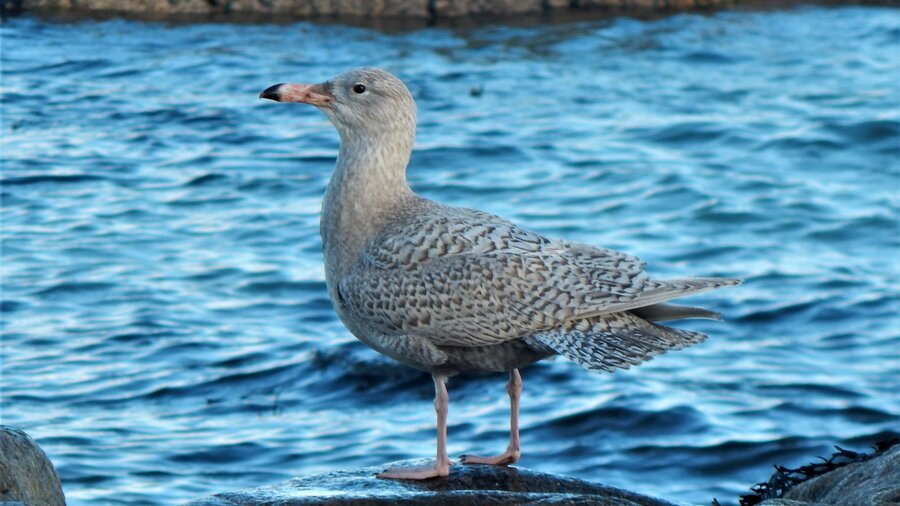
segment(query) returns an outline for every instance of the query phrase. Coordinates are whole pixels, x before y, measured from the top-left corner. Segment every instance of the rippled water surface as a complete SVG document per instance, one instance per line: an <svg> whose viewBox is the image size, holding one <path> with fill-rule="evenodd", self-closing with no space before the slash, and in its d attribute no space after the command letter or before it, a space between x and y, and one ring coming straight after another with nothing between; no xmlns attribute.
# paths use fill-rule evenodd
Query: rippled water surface
<svg viewBox="0 0 900 506"><path fill-rule="evenodd" d="M541 232L640 254L656 276L725 275L746 278L746 285L694 299L726 315L727 322L684 322L685 327L710 333L708 342L614 375L595 375L561 359L524 370L522 466L563 473L688 503L731 502L748 486L769 476L773 464L798 465L830 452L832 443L859 450L898 431L900 358L898 284L900 161L900 13L882 8L802 8L786 11L682 15L650 21L619 19L526 27L432 28L394 34L337 25L171 25L123 21L58 23L18 17L3 24L2 422L31 432L55 461L72 504L169 504L219 491L275 482L303 474L433 454L432 384L427 376L389 361L355 341L335 317L325 291L317 216L336 153L337 135L317 110L258 101L259 90L279 81L319 81L359 64L384 66L405 78L419 103L419 135L409 174L413 187L428 197L501 214ZM450 454L500 451L506 444L507 404L503 375L451 380Z"/></svg>

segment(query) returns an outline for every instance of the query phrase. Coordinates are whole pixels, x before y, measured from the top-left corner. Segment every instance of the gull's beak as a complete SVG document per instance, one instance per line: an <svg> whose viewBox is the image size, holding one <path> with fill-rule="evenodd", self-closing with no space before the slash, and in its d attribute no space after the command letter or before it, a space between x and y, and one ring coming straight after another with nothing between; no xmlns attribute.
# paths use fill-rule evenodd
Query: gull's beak
<svg viewBox="0 0 900 506"><path fill-rule="evenodd" d="M278 102L296 102L309 104L319 107L326 106L334 100L329 83L324 83L311 85L305 84L293 84L281 83L269 87L260 93L259 97L263 99L269 99Z"/></svg>

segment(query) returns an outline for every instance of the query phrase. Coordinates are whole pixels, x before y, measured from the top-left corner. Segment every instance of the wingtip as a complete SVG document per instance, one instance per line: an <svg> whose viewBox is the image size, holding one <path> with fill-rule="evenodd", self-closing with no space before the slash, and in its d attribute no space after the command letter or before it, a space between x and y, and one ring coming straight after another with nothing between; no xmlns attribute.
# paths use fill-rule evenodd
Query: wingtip
<svg viewBox="0 0 900 506"><path fill-rule="evenodd" d="M704 279L708 282L714 284L718 286L737 286L743 284L744 280L735 278L723 278L713 277Z"/></svg>

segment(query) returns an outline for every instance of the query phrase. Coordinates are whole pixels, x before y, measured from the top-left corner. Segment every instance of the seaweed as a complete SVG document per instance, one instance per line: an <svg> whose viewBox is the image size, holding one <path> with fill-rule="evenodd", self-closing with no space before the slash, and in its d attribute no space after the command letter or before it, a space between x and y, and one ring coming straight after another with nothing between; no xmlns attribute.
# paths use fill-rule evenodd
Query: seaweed
<svg viewBox="0 0 900 506"><path fill-rule="evenodd" d="M740 506L754 506L766 500L783 497L786 492L801 483L850 464L868 461L879 456L896 445L900 444L900 438L894 438L876 443L873 447L874 451L868 454L856 452L835 446L836 452L829 458L818 457L822 462L816 462L793 469L775 464L776 471L767 482L759 483L751 488L752 493L741 496L739 500ZM718 500L713 499L712 506L719 506Z"/></svg>

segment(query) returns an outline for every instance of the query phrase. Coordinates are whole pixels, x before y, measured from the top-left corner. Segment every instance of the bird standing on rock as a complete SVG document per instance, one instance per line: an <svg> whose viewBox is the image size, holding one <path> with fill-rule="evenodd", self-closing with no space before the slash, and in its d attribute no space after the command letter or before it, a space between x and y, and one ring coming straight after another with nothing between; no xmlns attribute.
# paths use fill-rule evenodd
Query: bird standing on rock
<svg viewBox="0 0 900 506"><path fill-rule="evenodd" d="M562 355L588 369L608 371L640 364L655 355L701 342L705 334L662 326L655 322L688 318L718 318L717 314L703 309L665 304L670 299L736 284L739 280L719 278L653 280L643 271L644 263L634 256L616 251L542 236L489 213L443 205L418 196L409 187L405 174L415 139L416 105L404 83L381 68L354 69L321 84L278 84L265 89L259 97L280 102L298 102L313 105L326 114L340 134L340 148L335 169L324 198L321 221L327 288L339 318L362 343L402 363L431 373L435 382L437 425L437 460L432 467L387 469L381 478L422 479L448 475L450 463L446 449L447 377L464 372L509 371L510 439L506 452L494 457L463 456L462 462L507 465L519 460L518 408L522 385L519 369L550 356Z"/></svg>

